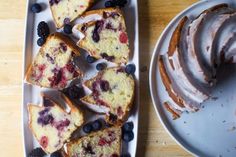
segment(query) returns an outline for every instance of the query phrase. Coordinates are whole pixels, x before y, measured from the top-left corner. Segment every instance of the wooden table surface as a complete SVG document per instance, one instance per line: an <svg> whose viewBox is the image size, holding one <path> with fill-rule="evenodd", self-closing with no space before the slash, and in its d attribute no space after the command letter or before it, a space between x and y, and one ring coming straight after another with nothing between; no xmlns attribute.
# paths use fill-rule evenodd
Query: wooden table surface
<svg viewBox="0 0 236 157"><path fill-rule="evenodd" d="M22 91L21 87L22 81L22 55L24 31L26 0L0 0L0 149L0 157L18 157L23 156L21 110ZM166 132L160 123L156 116L149 93L148 82L148 71L144 72L141 72L141 78L140 82L141 88L141 96L140 115L139 134L137 156L141 157L145 156L150 157L182 157L191 156L179 146L174 141ZM140 63L141 67L145 66L149 67L150 58L157 39L162 31L173 17L178 13L198 0L139 0L140 51Z"/></svg>

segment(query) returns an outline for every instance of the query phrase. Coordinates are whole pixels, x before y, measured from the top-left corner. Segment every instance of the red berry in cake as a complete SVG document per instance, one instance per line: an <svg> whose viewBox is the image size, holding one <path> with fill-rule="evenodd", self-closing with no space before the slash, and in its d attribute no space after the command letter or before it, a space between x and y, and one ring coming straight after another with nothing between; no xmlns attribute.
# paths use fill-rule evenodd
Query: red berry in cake
<svg viewBox="0 0 236 157"><path fill-rule="evenodd" d="M69 24L65 24L64 29L63 28L64 33L69 34L73 33L72 32L72 26Z"/></svg>
<svg viewBox="0 0 236 157"><path fill-rule="evenodd" d="M41 21L38 25L37 29L37 33L39 37L41 37L45 38L45 39L49 36L50 32L48 24L44 21Z"/></svg>
<svg viewBox="0 0 236 157"><path fill-rule="evenodd" d="M132 131L134 127L134 126L133 122L127 122L123 125L122 130L124 132Z"/></svg>
<svg viewBox="0 0 236 157"><path fill-rule="evenodd" d="M52 157L63 157L60 151L57 151L53 153L49 156Z"/></svg>
<svg viewBox="0 0 236 157"><path fill-rule="evenodd" d="M86 57L87 62L90 63L94 63L97 59L96 58L89 55Z"/></svg>
<svg viewBox="0 0 236 157"><path fill-rule="evenodd" d="M29 156L30 157L42 157L46 155L46 154L41 147L39 147L34 149L29 153L28 157Z"/></svg>
<svg viewBox="0 0 236 157"><path fill-rule="evenodd" d="M101 90L105 92L110 90L110 86L108 81L104 80L101 80L100 82L100 86Z"/></svg>
<svg viewBox="0 0 236 157"><path fill-rule="evenodd" d="M102 122L98 119L99 120L95 120L92 124L92 127L93 131L97 131L101 129L102 127Z"/></svg>
<svg viewBox="0 0 236 157"><path fill-rule="evenodd" d="M40 142L40 145L44 148L46 148L48 145L48 138L46 136L42 136L39 142Z"/></svg>
<svg viewBox="0 0 236 157"><path fill-rule="evenodd" d="M63 51L67 51L67 47L65 43L62 42L58 45L60 45L60 49Z"/></svg>
<svg viewBox="0 0 236 157"><path fill-rule="evenodd" d="M99 71L100 71L104 70L107 66L106 63L99 63L96 65L96 69Z"/></svg>
<svg viewBox="0 0 236 157"><path fill-rule="evenodd" d="M126 33L124 32L123 32L119 35L119 39L121 43L126 44L128 41L128 37Z"/></svg>
<svg viewBox="0 0 236 157"><path fill-rule="evenodd" d="M46 41L47 40L43 37L40 37L37 41L37 45L41 47L42 46L43 46Z"/></svg>
<svg viewBox="0 0 236 157"><path fill-rule="evenodd" d="M106 53L101 53L101 57L107 60L112 62L115 58L114 56L110 56Z"/></svg>
<svg viewBox="0 0 236 157"><path fill-rule="evenodd" d="M90 123L88 123L83 126L83 131L86 133L90 133L93 129L92 124Z"/></svg>
<svg viewBox="0 0 236 157"><path fill-rule="evenodd" d="M133 140L134 138L134 133L131 131L127 131L129 132L124 132L122 136L122 138L125 142L129 142Z"/></svg>
<svg viewBox="0 0 236 157"><path fill-rule="evenodd" d="M66 120L62 120L54 124L57 130L59 131L63 131L64 129L65 128L69 126L70 122L68 119L64 119Z"/></svg>
<svg viewBox="0 0 236 157"><path fill-rule="evenodd" d="M42 8L40 4L36 3L31 6L31 10L33 13L37 13L41 12Z"/></svg>
<svg viewBox="0 0 236 157"><path fill-rule="evenodd" d="M136 68L134 64L130 64L125 67L125 72L128 74L132 74L133 76L134 72L135 74Z"/></svg>

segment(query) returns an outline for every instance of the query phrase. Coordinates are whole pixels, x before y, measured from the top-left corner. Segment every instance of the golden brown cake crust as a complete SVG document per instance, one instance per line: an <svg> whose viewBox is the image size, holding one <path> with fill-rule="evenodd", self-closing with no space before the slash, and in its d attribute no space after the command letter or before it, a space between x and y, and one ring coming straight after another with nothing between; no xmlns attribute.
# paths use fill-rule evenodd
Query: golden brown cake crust
<svg viewBox="0 0 236 157"><path fill-rule="evenodd" d="M158 64L160 72L161 77L164 85L169 95L173 100L176 104L183 108L185 107L183 102L184 102L182 98L178 97L177 94L172 91L172 84L170 79L166 71L163 59L163 56L159 56Z"/></svg>

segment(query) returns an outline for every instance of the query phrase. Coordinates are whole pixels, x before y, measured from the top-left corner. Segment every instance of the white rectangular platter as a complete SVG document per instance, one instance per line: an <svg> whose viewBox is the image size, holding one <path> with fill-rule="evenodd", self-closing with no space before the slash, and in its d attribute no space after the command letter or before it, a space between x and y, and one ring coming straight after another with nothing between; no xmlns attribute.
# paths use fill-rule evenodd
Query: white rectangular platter
<svg viewBox="0 0 236 157"><path fill-rule="evenodd" d="M135 64L136 68L135 75L134 75L136 83L135 96L135 101L130 114L128 121L132 121L134 124L134 130L133 128L134 136L134 140L128 143L122 143L122 153L129 153L132 157L136 157L136 151L138 130L139 96L139 53L138 20L138 4L137 0L129 0L125 7L123 9L126 22L127 30L129 38L131 51L129 62ZM24 77L27 68L30 64L40 48L37 44L37 38L38 40L37 31L37 26L40 21L44 21L48 23L51 33L56 32L54 31L62 32L62 30L56 30L52 17L48 2L48 0L28 0L27 5L25 31L25 36L23 58L24 61L23 66L23 75ZM23 136L24 152L24 156L27 156L32 149L39 146L39 145L32 135L32 134L28 126L28 120L27 103L41 104L41 99L40 92L50 92L54 93L54 98L58 99L57 91L47 89L34 86L28 84L23 81L23 91L22 114ZM85 51L81 50L82 55L80 57L81 64L86 64L82 68L85 73L83 80L90 78L96 75L97 71L95 67L97 63L106 61L100 60L88 66L85 60L87 54ZM40 13L35 14L30 11L30 6L36 2L40 3L43 9ZM105 8L104 7L105 0L97 0L98 2L91 8L89 10L101 8ZM85 121L91 121L98 118L99 115L88 113ZM108 63L108 66L112 66L112 65Z"/></svg>

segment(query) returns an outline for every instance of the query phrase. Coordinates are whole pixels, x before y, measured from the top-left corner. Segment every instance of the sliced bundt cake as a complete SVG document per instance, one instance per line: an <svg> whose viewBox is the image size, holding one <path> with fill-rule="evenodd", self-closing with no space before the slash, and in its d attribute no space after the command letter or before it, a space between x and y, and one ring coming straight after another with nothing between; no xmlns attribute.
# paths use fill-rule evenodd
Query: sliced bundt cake
<svg viewBox="0 0 236 157"><path fill-rule="evenodd" d="M52 15L57 28L60 28L64 26L64 24L68 24L80 15L81 15L90 7L94 0L49 0L49 4L51 9Z"/></svg>
<svg viewBox="0 0 236 157"><path fill-rule="evenodd" d="M80 47L86 50L92 56L96 58L103 58L109 61L119 64L123 63L127 63L129 58L129 45L128 36L126 30L125 21L123 16L120 10L116 8L106 8L108 9L103 9L90 11L85 13L81 18L76 21L77 25L74 26L73 30L73 34L81 39L76 43Z"/></svg>
<svg viewBox="0 0 236 157"><path fill-rule="evenodd" d="M73 157L103 157L101 156L108 157L119 157L121 154L121 128L118 126L113 126L115 127L107 128L106 129L93 133L92 133L77 140L70 142L66 145L66 151L68 155L68 156Z"/></svg>
<svg viewBox="0 0 236 157"><path fill-rule="evenodd" d="M50 153L54 152L62 148L63 144L69 139L71 135L77 128L83 124L83 116L82 112L71 103L68 98L63 95L63 97L68 106L69 110L70 111L67 111L55 102L48 97L42 94L43 98L43 106L33 105L35 104L29 104L28 106L29 118L29 126L34 136L37 140L46 153Z"/></svg>
<svg viewBox="0 0 236 157"><path fill-rule="evenodd" d="M127 117L133 103L134 95L134 90L135 84L134 80L132 76L127 74L123 68L124 67L113 67L100 72L93 78L89 80L85 81L84 85L89 88L92 92L91 94L81 98L81 101L87 105L87 107L88 107L97 112L105 113L107 114L106 119L108 122L112 123L123 122Z"/></svg>
<svg viewBox="0 0 236 157"><path fill-rule="evenodd" d="M58 89L62 89L66 87L72 79L73 79L81 75L81 73L79 69L74 65L73 61L73 57L80 54L76 47L70 39L58 33L54 34L50 35L47 39L46 43L41 47L38 53L34 59L26 74L26 81L29 83L43 87L50 88Z"/></svg>

